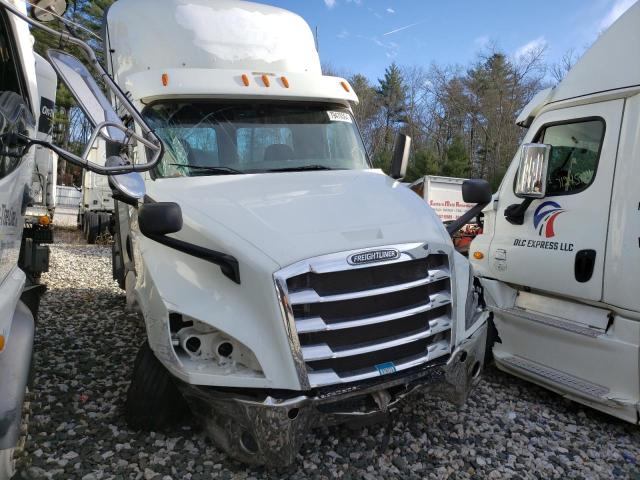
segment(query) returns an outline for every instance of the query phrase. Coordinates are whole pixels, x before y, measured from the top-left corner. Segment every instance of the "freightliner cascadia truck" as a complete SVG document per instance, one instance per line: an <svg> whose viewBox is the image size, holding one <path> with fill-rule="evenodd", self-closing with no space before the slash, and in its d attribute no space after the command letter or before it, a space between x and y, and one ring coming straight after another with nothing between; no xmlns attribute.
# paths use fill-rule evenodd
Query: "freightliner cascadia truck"
<svg viewBox="0 0 640 480"><path fill-rule="evenodd" d="M529 130L493 201L484 209L484 231L471 243L471 260L484 288L485 300L492 312L496 332L490 337L497 367L541 385L574 400L636 424L640 410L640 241L640 57L633 53L640 44L640 3L636 3L599 38L558 85L537 95L516 121Z"/></svg>
<svg viewBox="0 0 640 480"><path fill-rule="evenodd" d="M319 425L369 420L396 408L406 395L419 388L462 402L481 372L485 349L486 315L467 260L455 252L448 231L431 208L398 180L408 157L409 139L401 136L395 148L393 178L372 168L349 105L358 99L347 80L322 75L313 35L304 20L289 11L249 2L221 0L119 0L106 12L104 27L106 62L113 77L164 143L164 154L157 167L143 174L146 196L142 202L116 197L116 239L113 252L114 276L126 291L128 302L143 313L148 340L139 351L126 404L129 422L137 428L158 429L177 415L184 399L218 446L240 461L262 464L290 464L294 459L310 428ZM463 186L466 202L486 204L492 196L485 181L469 181ZM133 155L144 158L146 148L139 146Z"/></svg>

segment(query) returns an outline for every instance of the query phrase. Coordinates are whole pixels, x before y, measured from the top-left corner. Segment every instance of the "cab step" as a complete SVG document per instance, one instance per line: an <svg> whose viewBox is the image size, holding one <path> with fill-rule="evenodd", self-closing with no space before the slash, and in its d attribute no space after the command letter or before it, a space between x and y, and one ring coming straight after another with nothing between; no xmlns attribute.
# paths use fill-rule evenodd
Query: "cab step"
<svg viewBox="0 0 640 480"><path fill-rule="evenodd" d="M592 328L585 326L554 316L536 312L517 307L505 309L494 307L489 307L491 311L504 315L516 317L543 325L567 331L573 333L589 337L595 338L606 333L605 331L597 328Z"/></svg>
<svg viewBox="0 0 640 480"><path fill-rule="evenodd" d="M608 387L596 384L529 360L516 356L502 356L495 359L499 367L502 366L507 370L513 370L523 376L547 385L551 388L555 387L562 392L568 390L572 391L586 399L601 403L607 404L612 403L608 397L610 390Z"/></svg>

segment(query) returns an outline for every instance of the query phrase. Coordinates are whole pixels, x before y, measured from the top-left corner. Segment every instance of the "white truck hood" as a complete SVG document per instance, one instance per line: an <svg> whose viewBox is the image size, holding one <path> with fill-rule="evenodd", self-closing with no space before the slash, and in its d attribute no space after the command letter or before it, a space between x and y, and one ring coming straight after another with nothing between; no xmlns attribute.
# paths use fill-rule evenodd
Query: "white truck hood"
<svg viewBox="0 0 640 480"><path fill-rule="evenodd" d="M200 238L210 244L201 246L214 249L220 245L230 245L234 248L242 248L241 244L229 237L238 237L260 250L282 267L304 259L329 253L394 244L417 242L431 242L442 245L451 243L440 220L426 203L404 185L391 179L379 170L346 170L240 175L168 178L147 182L148 195L156 201L176 202L181 206L186 230L197 232ZM234 251L224 251L233 256ZM182 239L181 232L175 235Z"/></svg>

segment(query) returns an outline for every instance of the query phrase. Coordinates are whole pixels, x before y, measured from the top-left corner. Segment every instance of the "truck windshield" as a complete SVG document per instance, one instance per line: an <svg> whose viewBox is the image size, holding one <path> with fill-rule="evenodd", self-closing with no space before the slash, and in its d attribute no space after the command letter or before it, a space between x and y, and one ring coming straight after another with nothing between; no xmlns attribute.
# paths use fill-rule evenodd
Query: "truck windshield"
<svg viewBox="0 0 640 480"><path fill-rule="evenodd" d="M160 177L172 177L298 171L307 170L360 169L369 168L365 149L351 113L343 107L293 104L289 105L270 103L216 103L201 101L164 102L151 105L144 112L145 117L165 144L165 153L155 173Z"/></svg>

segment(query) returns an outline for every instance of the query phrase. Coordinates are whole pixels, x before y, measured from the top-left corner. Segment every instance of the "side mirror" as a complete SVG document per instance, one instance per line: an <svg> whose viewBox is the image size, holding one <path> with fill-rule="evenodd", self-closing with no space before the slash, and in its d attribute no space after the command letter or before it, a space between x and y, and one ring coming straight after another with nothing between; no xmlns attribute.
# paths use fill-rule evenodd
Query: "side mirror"
<svg viewBox="0 0 640 480"><path fill-rule="evenodd" d="M155 238L180 231L183 226L183 219L181 209L177 203L169 202L159 202L155 203L146 203L140 206L138 213L138 224L141 233L150 238Z"/></svg>
<svg viewBox="0 0 640 480"><path fill-rule="evenodd" d="M462 185L463 202L477 204L457 219L447 225L446 229L451 236L480 214L487 204L491 202L492 198L492 194L490 185L486 180L477 179L465 180Z"/></svg>
<svg viewBox="0 0 640 480"><path fill-rule="evenodd" d="M394 148L390 176L396 180L404 178L407 169L411 144L411 137L400 133L397 136Z"/></svg>
<svg viewBox="0 0 640 480"><path fill-rule="evenodd" d="M492 197L492 193L490 185L486 180L478 179L473 179L469 180L465 180L462 185L462 194L464 203L481 204L487 204L491 202Z"/></svg>
<svg viewBox="0 0 640 480"><path fill-rule="evenodd" d="M521 149L520 160L516 181L515 190L516 195L527 198L543 198L546 194L547 173L551 149L551 145L530 143L522 145Z"/></svg>
<svg viewBox="0 0 640 480"><path fill-rule="evenodd" d="M144 181L141 174L137 172L127 173L129 174L112 175L108 177L109 183L113 191L113 198L133 206L137 206L139 200L143 198L146 192ZM121 165L125 163L123 157L114 156L107 158L106 166L111 167Z"/></svg>

